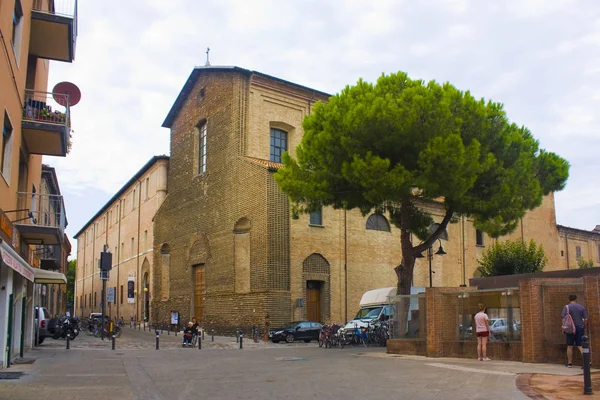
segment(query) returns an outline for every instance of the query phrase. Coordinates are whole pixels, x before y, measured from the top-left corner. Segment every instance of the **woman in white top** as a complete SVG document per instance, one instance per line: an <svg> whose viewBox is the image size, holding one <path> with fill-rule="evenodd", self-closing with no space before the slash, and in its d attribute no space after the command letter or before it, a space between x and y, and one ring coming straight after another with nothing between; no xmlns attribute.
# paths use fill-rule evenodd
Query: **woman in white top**
<svg viewBox="0 0 600 400"><path fill-rule="evenodd" d="M485 312L485 308L483 304L479 302L478 306L480 311L474 317L475 320L476 332L478 343L477 349L478 357L478 361L490 361L486 354L487 350L487 344L490 330L489 325L489 320L487 315Z"/></svg>

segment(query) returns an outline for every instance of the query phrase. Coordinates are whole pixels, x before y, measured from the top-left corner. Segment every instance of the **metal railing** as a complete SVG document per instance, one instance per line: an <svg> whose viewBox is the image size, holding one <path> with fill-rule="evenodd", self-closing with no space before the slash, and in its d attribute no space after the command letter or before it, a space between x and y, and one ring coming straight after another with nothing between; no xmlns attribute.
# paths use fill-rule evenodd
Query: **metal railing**
<svg viewBox="0 0 600 400"><path fill-rule="evenodd" d="M23 120L28 121L41 123L63 125L68 129L70 126L70 118L69 95L54 93L37 91L25 89L25 98L23 110Z"/></svg>
<svg viewBox="0 0 600 400"><path fill-rule="evenodd" d="M36 247L35 253L40 260L57 260L57 261L61 259L61 247L58 245L40 245Z"/></svg>
<svg viewBox="0 0 600 400"><path fill-rule="evenodd" d="M64 231L66 224L65 210L63 196L59 195L17 192L18 211L19 217L14 223L24 225L32 225L59 228Z"/></svg>
<svg viewBox="0 0 600 400"><path fill-rule="evenodd" d="M32 9L35 11L56 15L73 18L75 19L77 15L77 0L34 0Z"/></svg>

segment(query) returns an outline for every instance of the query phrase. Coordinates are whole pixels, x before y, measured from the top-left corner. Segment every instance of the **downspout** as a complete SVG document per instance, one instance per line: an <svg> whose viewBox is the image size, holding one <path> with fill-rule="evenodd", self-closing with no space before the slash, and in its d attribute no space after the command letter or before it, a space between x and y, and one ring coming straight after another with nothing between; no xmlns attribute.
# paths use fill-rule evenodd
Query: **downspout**
<svg viewBox="0 0 600 400"><path fill-rule="evenodd" d="M108 238L109 218L109 213L108 210L105 216L105 241L104 248L108 249L108 252L110 252L110 248L108 244ZM109 313L112 318L112 308L109 304ZM105 292L103 296L103 301L107 298L107 294ZM106 301L108 303L107 299Z"/></svg>
<svg viewBox="0 0 600 400"><path fill-rule="evenodd" d="M136 276L138 291L138 295L136 299L135 298L136 304L136 312L139 322L139 298L143 298L142 291L140 291L140 283L141 279L140 272L140 264L139 260L140 252L140 242L141 214L141 191L142 185L141 180L138 179L139 186L138 189L138 215L137 238L137 253L136 257L137 269Z"/></svg>
<svg viewBox="0 0 600 400"><path fill-rule="evenodd" d="M566 263L567 269L570 269L569 255L568 238L568 233L565 232L566 252Z"/></svg>
<svg viewBox="0 0 600 400"><path fill-rule="evenodd" d="M116 267L117 271L117 286L118 286L117 290L120 290L121 285L120 284L120 268L121 246L121 235L120 237L121 229L121 223L122 203L122 199L119 199L117 214L118 222L118 229L117 252L117 263ZM119 294L117 304L117 316L120 316L120 305L123 300L121 296L123 292L119 291Z"/></svg>
<svg viewBox="0 0 600 400"><path fill-rule="evenodd" d="M466 287L466 251L465 230L465 221L464 216L461 217L462 233L462 266L463 272L462 287Z"/></svg>
<svg viewBox="0 0 600 400"><path fill-rule="evenodd" d="M85 290L85 285L86 263L86 237L84 232L84 238L83 243L84 241L83 250L83 260L82 287L82 296L84 297L80 297L80 299L78 303L81 303L83 298L84 299L86 295ZM80 310L82 310L84 310L83 305L84 304L78 304ZM83 317L83 312L82 313L79 317ZM79 239L78 241L78 247L79 245Z"/></svg>
<svg viewBox="0 0 600 400"><path fill-rule="evenodd" d="M348 307L348 273L347 262L348 258L347 241L347 211L348 210L344 209L344 264L345 286L345 304L344 308L345 316L345 323L349 322L348 321L348 315L347 311Z"/></svg>
<svg viewBox="0 0 600 400"><path fill-rule="evenodd" d="M95 302L96 298L93 288L94 290L94 273L96 267L98 267L94 265L95 245L95 232L96 226L95 222L92 226L92 249L93 247L92 253L92 257L91 286L91 293L94 296L90 306L91 310L91 312L95 312Z"/></svg>

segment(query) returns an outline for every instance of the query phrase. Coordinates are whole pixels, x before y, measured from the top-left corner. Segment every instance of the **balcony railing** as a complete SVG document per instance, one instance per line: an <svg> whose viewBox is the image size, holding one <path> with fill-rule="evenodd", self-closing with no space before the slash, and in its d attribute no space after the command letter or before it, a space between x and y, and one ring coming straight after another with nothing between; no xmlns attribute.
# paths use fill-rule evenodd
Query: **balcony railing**
<svg viewBox="0 0 600 400"><path fill-rule="evenodd" d="M76 40L78 32L78 0L34 0L32 10L32 34L30 46L30 50L31 54L44 58L52 59L63 61L72 62L74 58ZM61 43L59 47L55 47L57 43ZM53 42L56 38L60 42ZM62 25L62 29L57 27Z"/></svg>
<svg viewBox="0 0 600 400"><path fill-rule="evenodd" d="M50 270L61 270L62 257L61 246L59 245L38 245L35 251L35 254L40 261L40 268Z"/></svg>
<svg viewBox="0 0 600 400"><path fill-rule="evenodd" d="M38 241L42 244L60 244L62 241L66 224L66 218L63 197L58 195L18 192L17 195L18 215L18 219L13 221L18 227L21 233L21 237L28 242L33 242Z"/></svg>
<svg viewBox="0 0 600 400"><path fill-rule="evenodd" d="M31 153L39 154L65 156L69 148L70 128L70 117L69 96L66 94L62 94L37 91L26 89L22 120L24 138Z"/></svg>
<svg viewBox="0 0 600 400"><path fill-rule="evenodd" d="M66 94L55 94L48 92L37 91L25 89L25 99L23 111L23 120L35 122L62 125L69 128L69 96Z"/></svg>

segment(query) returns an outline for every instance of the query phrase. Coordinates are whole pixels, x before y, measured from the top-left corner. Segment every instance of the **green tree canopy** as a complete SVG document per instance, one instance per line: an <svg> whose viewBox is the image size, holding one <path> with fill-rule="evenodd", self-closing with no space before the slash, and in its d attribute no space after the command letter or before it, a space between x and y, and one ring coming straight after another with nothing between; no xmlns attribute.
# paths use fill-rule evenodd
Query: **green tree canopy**
<svg viewBox="0 0 600 400"><path fill-rule="evenodd" d="M594 266L594 261L591 259L587 260L581 257L577 260L578 266L578 268L583 269L593 268Z"/></svg>
<svg viewBox="0 0 600 400"><path fill-rule="evenodd" d="M293 160L286 152L283 157L284 166L274 175L279 186L290 197L296 212L315 210L322 206L332 206L337 209L360 209L365 215L372 210L388 213L392 222L401 229L402 263L396 268L401 293L408 294L412 280L415 256L430 247L455 217L462 215L472 217L479 228L496 237L512 231L526 211L539 206L544 195L563 189L568 177L569 163L553 153L544 151L526 128L509 122L501 104L474 98L469 92L463 92L448 83L442 84L409 79L405 72L381 76L375 85L362 80L330 98L328 103L317 103L312 114L303 121L304 135ZM445 210L445 216L434 231L427 230L434 221L420 206L426 200L441 201ZM416 235L422 242L413 246L410 234Z"/></svg>
<svg viewBox="0 0 600 400"><path fill-rule="evenodd" d="M535 241L531 240L528 246L524 241L519 239L514 241L497 242L484 252L482 258L478 261L479 267L476 272L478 276L486 277L541 272L547 264L547 258L541 245L537 247Z"/></svg>
<svg viewBox="0 0 600 400"><path fill-rule="evenodd" d="M76 260L69 260L68 263L68 269L66 279L67 277L67 288L66 292L67 296L67 301L74 305L74 291L75 287L76 267Z"/></svg>

